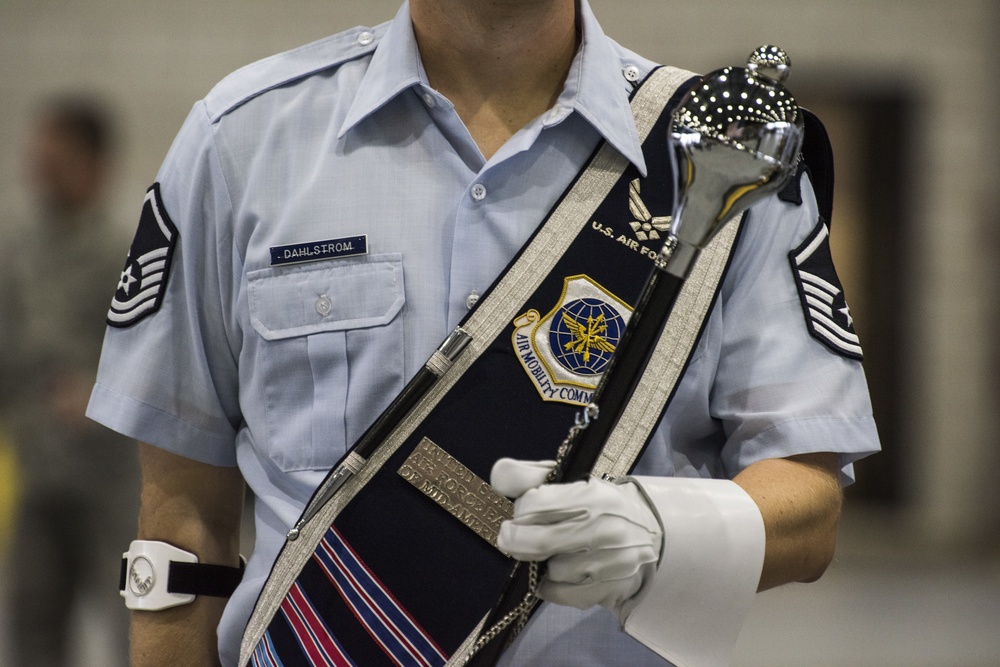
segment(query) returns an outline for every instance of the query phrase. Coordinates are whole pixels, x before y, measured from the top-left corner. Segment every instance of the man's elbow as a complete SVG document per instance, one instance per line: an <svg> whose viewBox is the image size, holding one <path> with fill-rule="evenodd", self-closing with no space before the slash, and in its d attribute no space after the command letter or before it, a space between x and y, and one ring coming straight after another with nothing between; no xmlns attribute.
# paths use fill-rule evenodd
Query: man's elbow
<svg viewBox="0 0 1000 667"><path fill-rule="evenodd" d="M822 516L818 518L814 525L814 535L810 541L811 547L807 552L803 570L805 575L798 581L804 583L810 583L819 580L834 560L836 549L838 532L842 510L842 493L838 487L835 492L830 493L828 501L822 509Z"/></svg>

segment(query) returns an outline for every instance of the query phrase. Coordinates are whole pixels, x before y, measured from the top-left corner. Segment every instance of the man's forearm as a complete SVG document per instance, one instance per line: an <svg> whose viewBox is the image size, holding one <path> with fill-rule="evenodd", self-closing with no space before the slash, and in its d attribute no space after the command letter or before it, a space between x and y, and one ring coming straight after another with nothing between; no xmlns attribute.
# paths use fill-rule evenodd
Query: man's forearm
<svg viewBox="0 0 1000 667"><path fill-rule="evenodd" d="M160 611L133 611L131 622L131 667L202 666L220 665L216 631L226 600L218 598L200 597L190 604Z"/></svg>
<svg viewBox="0 0 1000 667"><path fill-rule="evenodd" d="M764 521L766 540L764 563L758 590L766 590L786 583L812 581L820 577L833 558L836 541L836 533L841 511L842 495L838 480L837 457L833 454L821 453L759 462L748 467L732 480L742 487L758 506Z"/></svg>
<svg viewBox="0 0 1000 667"><path fill-rule="evenodd" d="M239 533L245 486L238 469L211 466L177 456L148 445L140 445L143 486L139 522L139 539L166 541L198 556L199 562L235 566L239 564ZM133 611L131 629L132 667L147 667L171 665L218 665L217 630L226 599L200 596L192 603L160 611Z"/></svg>

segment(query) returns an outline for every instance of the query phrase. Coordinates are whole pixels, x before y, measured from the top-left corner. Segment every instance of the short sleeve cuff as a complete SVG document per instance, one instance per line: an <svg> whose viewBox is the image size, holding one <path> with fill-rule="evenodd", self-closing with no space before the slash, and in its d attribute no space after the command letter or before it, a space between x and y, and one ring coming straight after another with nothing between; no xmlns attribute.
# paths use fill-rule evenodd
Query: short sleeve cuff
<svg viewBox="0 0 1000 667"><path fill-rule="evenodd" d="M726 447L723 451L723 460L727 475L732 477L742 470L761 460L783 458L799 455L826 452L838 453L841 486L845 487L854 482L853 463L880 450L878 434L873 419L869 417L848 418L844 417L818 417L788 421L774 426L749 439L740 441L739 447Z"/></svg>
<svg viewBox="0 0 1000 667"><path fill-rule="evenodd" d="M215 466L232 467L237 465L234 433L231 428L225 433L214 432L194 426L156 408L119 394L102 384L96 384L92 393L86 414L91 419L126 436L161 448L172 453Z"/></svg>

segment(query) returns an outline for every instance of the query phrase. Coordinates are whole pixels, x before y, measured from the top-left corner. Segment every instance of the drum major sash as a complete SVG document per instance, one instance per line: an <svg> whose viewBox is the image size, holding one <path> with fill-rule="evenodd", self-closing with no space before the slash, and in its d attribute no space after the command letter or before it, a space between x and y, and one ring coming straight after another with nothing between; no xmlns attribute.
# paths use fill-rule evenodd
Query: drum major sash
<svg viewBox="0 0 1000 667"><path fill-rule="evenodd" d="M448 665L459 663L502 588L514 561L495 547L495 531L511 509L484 481L497 458L551 459L599 379L669 227L672 198L673 175L667 145L671 109L693 74L665 66L654 71L634 94L631 103L648 170L645 179L613 146L603 144L529 241L459 326L472 338L465 350L355 473L301 528L296 540L287 542L275 562L243 637L240 665ZM612 434L593 473L619 476L629 471L651 437L686 366L723 278L739 228L732 222L704 250L684 287L631 403Z"/></svg>

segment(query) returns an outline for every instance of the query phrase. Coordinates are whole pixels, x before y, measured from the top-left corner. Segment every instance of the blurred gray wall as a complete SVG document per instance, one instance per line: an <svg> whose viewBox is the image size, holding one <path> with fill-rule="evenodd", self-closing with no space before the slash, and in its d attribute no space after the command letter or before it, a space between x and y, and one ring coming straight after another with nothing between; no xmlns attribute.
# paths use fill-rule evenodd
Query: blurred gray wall
<svg viewBox="0 0 1000 667"><path fill-rule="evenodd" d="M904 419L899 465L906 493L891 515L918 544L941 547L972 544L1000 530L1000 505L994 479L999 462L996 371L997 277L992 254L998 249L998 134L994 111L1000 87L994 55L1000 5L992 0L759 0L755 1L592 0L607 33L652 59L701 72L739 62L760 43L778 43L792 54L795 76L829 82L841 89L876 90L905 86L912 103L905 184L907 240L905 247L886 247L879 252L906 254L899 314L904 372L897 386ZM292 3L261 0L1 0L0 9L0 207L4 224L14 224L26 210L20 171L23 132L37 99L56 90L90 90L108 95L124 118L127 152L121 169L118 208L124 224L132 225L145 190L192 103L228 72L249 62L355 25L378 23L395 15L397 0L296 0Z"/></svg>

